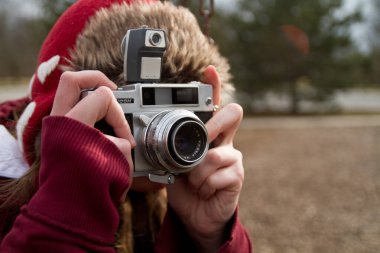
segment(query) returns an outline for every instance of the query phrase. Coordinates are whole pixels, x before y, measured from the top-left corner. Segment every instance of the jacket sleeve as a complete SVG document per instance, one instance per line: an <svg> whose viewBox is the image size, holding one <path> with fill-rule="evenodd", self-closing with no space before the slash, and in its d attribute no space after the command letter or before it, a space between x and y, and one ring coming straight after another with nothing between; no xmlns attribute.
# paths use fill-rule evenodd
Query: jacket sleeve
<svg viewBox="0 0 380 253"><path fill-rule="evenodd" d="M156 253L196 252L194 244L189 236L186 232L186 230L179 218L171 208L170 206L166 215L161 229L156 241ZM252 247L248 234L239 220L238 216L238 212L237 210L229 222L226 233L228 234L227 239L222 246L218 249L217 253L252 253Z"/></svg>
<svg viewBox="0 0 380 253"><path fill-rule="evenodd" d="M119 220L118 205L123 193L129 185L129 165L120 150L99 131L72 119L65 117L51 116L43 120L41 151L41 164L39 176L39 188L28 204L23 207L12 228L1 243L0 252L68 252L72 253L87 252L114 252L113 244Z"/></svg>

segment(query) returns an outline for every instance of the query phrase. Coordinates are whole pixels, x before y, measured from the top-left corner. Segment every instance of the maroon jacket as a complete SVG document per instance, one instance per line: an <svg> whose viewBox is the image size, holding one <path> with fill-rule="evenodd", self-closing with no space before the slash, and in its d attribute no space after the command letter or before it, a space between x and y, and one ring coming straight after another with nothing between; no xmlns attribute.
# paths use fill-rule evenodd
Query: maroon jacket
<svg viewBox="0 0 380 253"><path fill-rule="evenodd" d="M129 165L120 150L99 131L77 121L64 117L51 116L44 119L42 135L41 166L39 178L39 188L28 204L24 206L16 219L10 232L3 238L0 248L0 252L14 253L40 252L68 252L72 253L87 252L115 252L113 246L119 220L118 205L122 195L129 185ZM159 253L194 252L192 243L179 219L170 207L158 236L155 251ZM217 252L223 253L232 252L247 253L252 251L249 237L235 214L230 222L229 237Z"/></svg>

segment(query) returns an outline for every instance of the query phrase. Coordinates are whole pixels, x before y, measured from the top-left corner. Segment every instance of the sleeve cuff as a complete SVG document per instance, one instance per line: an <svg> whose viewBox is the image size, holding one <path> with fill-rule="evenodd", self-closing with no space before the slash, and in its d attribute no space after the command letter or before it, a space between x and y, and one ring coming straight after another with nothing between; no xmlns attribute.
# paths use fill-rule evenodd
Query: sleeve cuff
<svg viewBox="0 0 380 253"><path fill-rule="evenodd" d="M63 229L72 233L103 242L110 243L114 241L114 236L118 226L119 218L117 207L123 193L129 185L129 164L119 149L99 131L95 129L70 118L58 116L49 116L43 120L41 151L41 162L39 178L39 189L24 210L29 216L46 224Z"/></svg>
<svg viewBox="0 0 380 253"><path fill-rule="evenodd" d="M156 248L156 252L160 253L191 252L195 252L194 244L186 231L186 229L178 217L172 209L168 206L168 211L166 215L160 232L157 238ZM252 249L249 237L247 233L238 218L238 211L237 209L228 224L226 234L226 240L216 253L227 253L238 252L245 253L252 252Z"/></svg>
<svg viewBox="0 0 380 253"><path fill-rule="evenodd" d="M238 208L229 222L229 229L230 227L229 234L228 238L225 242L219 249L216 253L231 253L236 252L247 253L251 253L252 251L252 247L249 236L247 232L241 223L238 217Z"/></svg>

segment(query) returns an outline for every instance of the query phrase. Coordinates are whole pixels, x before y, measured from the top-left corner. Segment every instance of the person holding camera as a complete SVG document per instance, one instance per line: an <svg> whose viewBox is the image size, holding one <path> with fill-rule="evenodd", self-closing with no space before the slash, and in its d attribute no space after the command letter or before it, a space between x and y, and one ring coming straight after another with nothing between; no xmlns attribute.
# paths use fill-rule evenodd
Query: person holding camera
<svg viewBox="0 0 380 253"><path fill-rule="evenodd" d="M37 69L32 78L29 97L22 100L0 104L1 139L6 140L0 144L3 153L12 154L14 161L0 167L0 175L13 179L0 181L0 218L0 252L252 252L250 238L239 220L237 208L244 177L242 153L233 147L234 136L242 119L242 110L239 105L227 102L233 92L227 60L219 54L216 46L202 34L193 15L187 9L167 3L148 1L79 0L62 15L48 35L41 49ZM120 52L120 43L128 30L139 28L143 25L166 32L167 48L162 58L148 55L134 57L140 78L155 79L153 68L162 64L159 83L139 85L126 82L125 73L132 67L130 63L125 66L125 60ZM176 119L170 124L169 116L163 115L154 127L151 123L163 113L151 109L158 107L163 111L169 109ZM153 102L146 102L142 92L153 86ZM153 156L158 156L150 161L151 169L145 171L140 161ZM151 147L155 141L162 138L166 150ZM96 124L102 120L112 131L108 133ZM212 88L209 95L200 83L190 83L197 80ZM143 105L141 115L132 106ZM12 141L13 136L17 136L19 151ZM188 106L199 110L182 110ZM225 104L219 111L215 105L219 105ZM135 89L142 93L127 92ZM85 97L83 90L90 91ZM150 42L143 38L142 44ZM140 136L148 132L145 139ZM123 94L137 95L132 97ZM176 111L177 106L183 109Z"/></svg>

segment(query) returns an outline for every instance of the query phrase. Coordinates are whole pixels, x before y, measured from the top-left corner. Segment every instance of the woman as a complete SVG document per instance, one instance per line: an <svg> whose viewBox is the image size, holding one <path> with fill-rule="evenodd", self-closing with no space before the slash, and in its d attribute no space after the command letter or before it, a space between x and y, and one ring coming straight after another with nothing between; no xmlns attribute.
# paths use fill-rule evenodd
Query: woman
<svg viewBox="0 0 380 253"><path fill-rule="evenodd" d="M131 154L135 142L120 106L112 96L112 91L123 84L123 59L120 53L120 42L128 29L144 26L166 30L168 35L168 47L164 56L161 82L166 83L186 83L192 81L201 81L213 86L214 105L231 96L233 88L229 82L228 65L217 49L200 31L195 19L188 10L159 2L80 0L65 12L55 25L43 44L39 58L39 65L31 81L31 93L26 107L17 122L16 131L8 124L8 131L16 133L23 155L28 163L28 169L21 178L4 182L1 188L2 243L1 252L128 252L251 252L249 239L237 216L237 204L244 177L241 153L233 147L234 136L242 118L242 108L235 104L227 104L206 123L209 136L215 147L209 150L203 162L185 176L177 179L173 185L166 186L148 181L145 177L132 178L133 164ZM16 115L26 100L19 103L4 103L0 112L1 122L9 122L9 117ZM94 124L104 118L113 128L116 136L107 136L94 128ZM94 94L80 100L80 91L86 88L97 88Z"/></svg>

